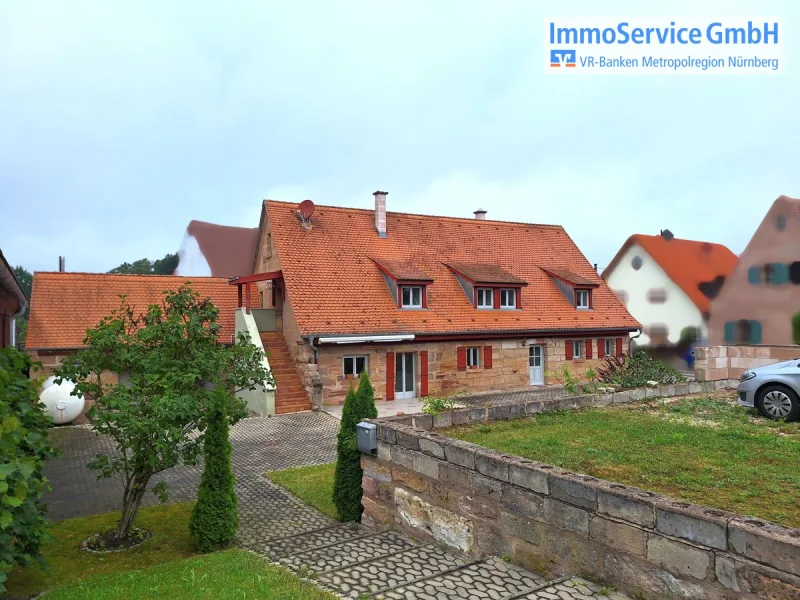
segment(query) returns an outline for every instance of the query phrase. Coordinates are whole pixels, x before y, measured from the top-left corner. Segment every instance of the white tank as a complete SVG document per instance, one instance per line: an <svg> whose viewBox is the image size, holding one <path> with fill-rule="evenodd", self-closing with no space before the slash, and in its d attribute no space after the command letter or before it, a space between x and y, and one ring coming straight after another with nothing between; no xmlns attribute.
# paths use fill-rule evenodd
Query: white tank
<svg viewBox="0 0 800 600"><path fill-rule="evenodd" d="M75 383L67 380L63 381L59 384L55 384L55 377L51 375L42 385L42 389L40 393L40 400L45 406L45 413L57 424L66 424L71 422L79 416L84 410L85 401L82 395L75 396L71 395L75 387Z"/></svg>

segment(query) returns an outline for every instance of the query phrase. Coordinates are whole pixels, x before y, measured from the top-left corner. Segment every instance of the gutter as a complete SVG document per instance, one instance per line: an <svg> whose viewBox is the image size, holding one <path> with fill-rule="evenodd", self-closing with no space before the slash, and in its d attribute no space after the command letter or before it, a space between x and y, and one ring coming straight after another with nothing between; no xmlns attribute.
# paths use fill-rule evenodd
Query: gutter
<svg viewBox="0 0 800 600"><path fill-rule="evenodd" d="M632 348L634 343L633 341L641 336L643 332L643 328L639 326L638 331L638 332L635 336L631 336L629 339L628 346L628 356L632 356Z"/></svg>

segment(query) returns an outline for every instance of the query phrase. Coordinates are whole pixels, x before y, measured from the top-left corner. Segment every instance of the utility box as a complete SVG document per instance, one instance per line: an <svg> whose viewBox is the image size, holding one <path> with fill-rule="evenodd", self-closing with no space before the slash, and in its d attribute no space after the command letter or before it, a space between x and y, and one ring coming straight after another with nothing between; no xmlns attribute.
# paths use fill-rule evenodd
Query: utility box
<svg viewBox="0 0 800 600"><path fill-rule="evenodd" d="M377 426L372 423L362 422L357 425L357 446L360 452L371 455L377 455Z"/></svg>

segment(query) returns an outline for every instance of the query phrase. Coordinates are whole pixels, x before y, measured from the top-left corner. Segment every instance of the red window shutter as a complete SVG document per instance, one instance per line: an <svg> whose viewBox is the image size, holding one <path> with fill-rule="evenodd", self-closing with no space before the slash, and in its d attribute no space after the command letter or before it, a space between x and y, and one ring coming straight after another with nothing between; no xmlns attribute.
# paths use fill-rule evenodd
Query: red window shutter
<svg viewBox="0 0 800 600"><path fill-rule="evenodd" d="M616 356L621 357L619 356L623 356L623 351L622 338L616 338Z"/></svg>
<svg viewBox="0 0 800 600"><path fill-rule="evenodd" d="M395 352L386 352L386 358L387 362L386 369L386 400L394 400L395 390Z"/></svg>
<svg viewBox="0 0 800 600"><path fill-rule="evenodd" d="M402 308L402 286L397 286L397 306L398 308Z"/></svg>
<svg viewBox="0 0 800 600"><path fill-rule="evenodd" d="M477 287L473 287L473 307L477 309L477 305L478 291Z"/></svg>
<svg viewBox="0 0 800 600"><path fill-rule="evenodd" d="M591 339L586 339L585 342L586 355L586 359L592 359L593 355L592 350L592 344Z"/></svg>
<svg viewBox="0 0 800 600"><path fill-rule="evenodd" d="M588 299L589 309L593 309L593 294L591 289L589 289L588 292Z"/></svg>
<svg viewBox="0 0 800 600"><path fill-rule="evenodd" d="M424 350L420 351L420 355L421 389L421 393L423 397L427 396L429 392L428 389L428 350Z"/></svg>
<svg viewBox="0 0 800 600"><path fill-rule="evenodd" d="M421 291L421 305L423 309L427 309L427 286L422 286Z"/></svg>
<svg viewBox="0 0 800 600"><path fill-rule="evenodd" d="M605 342L604 338L599 338L597 342L598 356L599 360L605 357Z"/></svg>
<svg viewBox="0 0 800 600"><path fill-rule="evenodd" d="M565 343L565 359L568 360L573 360L573 341L571 340L566 340Z"/></svg>
<svg viewBox="0 0 800 600"><path fill-rule="evenodd" d="M492 346L484 346L484 368L492 368Z"/></svg>
<svg viewBox="0 0 800 600"><path fill-rule="evenodd" d="M521 296L522 298L522 288L518 288L515 290L516 302L516 308L518 309L522 309Z"/></svg>
<svg viewBox="0 0 800 600"><path fill-rule="evenodd" d="M499 309L500 307L500 289L496 287L493 291L494 298L493 303L493 308L495 309Z"/></svg>
<svg viewBox="0 0 800 600"><path fill-rule="evenodd" d="M457 369L461 371L466 370L466 347L457 347Z"/></svg>

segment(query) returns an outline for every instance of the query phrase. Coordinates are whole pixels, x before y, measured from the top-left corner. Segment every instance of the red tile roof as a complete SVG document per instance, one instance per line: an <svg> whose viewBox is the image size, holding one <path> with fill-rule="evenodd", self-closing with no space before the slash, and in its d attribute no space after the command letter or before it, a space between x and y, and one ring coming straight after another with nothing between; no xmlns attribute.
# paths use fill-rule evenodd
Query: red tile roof
<svg viewBox="0 0 800 600"><path fill-rule="evenodd" d="M496 265L488 264L476 264L447 262L447 266L464 276L468 279L475 283L494 284L492 283L502 284L504 283L526 285L528 283Z"/></svg>
<svg viewBox="0 0 800 600"><path fill-rule="evenodd" d="M376 234L373 210L318 206L310 219L311 227L304 230L296 216L296 204L265 200L264 205L286 283L287 292L302 335L328 334L537 332L600 329L634 329L639 326L584 257L562 227L482 220L387 213L387 237L382 239ZM522 310L476 311L448 266L447 262L494 265L529 283L522 290ZM407 262L434 279L428 291L428 310L398 310L384 278L371 259ZM593 296L593 311L577 311L541 267L566 268L598 284Z"/></svg>
<svg viewBox="0 0 800 600"><path fill-rule="evenodd" d="M630 236L603 273L604 279L608 277L628 248L635 243L641 246L661 267L669 278L681 288L702 313L709 312L711 300L699 290L699 284L713 281L716 277L727 277L737 264L738 257L726 247L720 244L674 238L668 240L660 235L635 234Z"/></svg>
<svg viewBox="0 0 800 600"><path fill-rule="evenodd" d="M373 258L372 260L399 281L412 281L427 282L432 281L432 277L417 268L411 263L403 261L397 261L385 259L377 259Z"/></svg>
<svg viewBox="0 0 800 600"><path fill-rule="evenodd" d="M564 269L552 267L543 267L544 271L559 278L564 280L569 283L577 285L593 286L597 286L598 284L596 280L591 280L576 274L567 269Z"/></svg>
<svg viewBox="0 0 800 600"><path fill-rule="evenodd" d="M225 278L77 273L35 272L33 281L26 348L35 349L77 348L82 347L86 329L94 326L105 316L120 305L119 294L126 294L131 305L139 312L144 312L150 304L162 302L164 290L174 290L187 281L201 296L210 298L220 311L219 323L221 327L220 340L229 343L235 330L234 312L238 305L237 288L228 284Z"/></svg>

